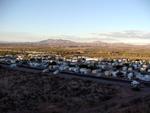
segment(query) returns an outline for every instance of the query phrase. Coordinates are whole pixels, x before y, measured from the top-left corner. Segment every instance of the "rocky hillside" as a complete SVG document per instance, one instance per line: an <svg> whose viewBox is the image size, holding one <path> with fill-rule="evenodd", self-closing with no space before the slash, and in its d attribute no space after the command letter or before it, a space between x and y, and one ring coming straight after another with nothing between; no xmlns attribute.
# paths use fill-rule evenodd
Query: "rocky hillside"
<svg viewBox="0 0 150 113"><path fill-rule="evenodd" d="M37 74L21 72L16 72L5 69L0 69L0 74L1 72L0 79L0 113L106 113L104 112L111 113L149 113L150 109L150 95L142 97L137 97L133 98L125 97L130 94L137 95L137 91L135 94L131 91L123 91L122 93L123 88L119 86L115 86L110 84L99 83L95 81L88 80L76 78L69 78L57 77L53 75L50 76L42 74Z"/></svg>

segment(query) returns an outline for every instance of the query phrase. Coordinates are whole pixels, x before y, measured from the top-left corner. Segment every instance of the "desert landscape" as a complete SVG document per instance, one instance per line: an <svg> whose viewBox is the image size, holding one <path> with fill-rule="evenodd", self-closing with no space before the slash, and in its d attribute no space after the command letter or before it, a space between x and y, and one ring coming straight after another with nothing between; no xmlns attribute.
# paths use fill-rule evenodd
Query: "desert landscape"
<svg viewBox="0 0 150 113"><path fill-rule="evenodd" d="M150 113L150 20L150 13L150 1L148 0L0 0L0 113Z"/></svg>

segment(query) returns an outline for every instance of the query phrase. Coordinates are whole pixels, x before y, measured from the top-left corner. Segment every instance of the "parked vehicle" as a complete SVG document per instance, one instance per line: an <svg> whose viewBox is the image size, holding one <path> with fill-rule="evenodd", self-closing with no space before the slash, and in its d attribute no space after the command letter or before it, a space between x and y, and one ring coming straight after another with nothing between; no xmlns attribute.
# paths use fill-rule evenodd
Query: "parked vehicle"
<svg viewBox="0 0 150 113"><path fill-rule="evenodd" d="M135 80L134 79L131 83L131 88L134 90L140 90L140 82L139 82Z"/></svg>

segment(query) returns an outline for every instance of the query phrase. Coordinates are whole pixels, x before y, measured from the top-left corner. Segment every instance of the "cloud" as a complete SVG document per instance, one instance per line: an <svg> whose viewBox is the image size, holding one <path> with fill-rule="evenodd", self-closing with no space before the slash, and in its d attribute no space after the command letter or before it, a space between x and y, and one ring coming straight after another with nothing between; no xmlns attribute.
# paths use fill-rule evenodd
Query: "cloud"
<svg viewBox="0 0 150 113"><path fill-rule="evenodd" d="M126 31L116 32L112 32L96 33L91 33L91 36L96 37L100 40L108 42L117 42L121 43L119 42L134 44L150 44L150 32L138 31L130 30L132 31Z"/></svg>
<svg viewBox="0 0 150 113"><path fill-rule="evenodd" d="M139 31L135 31L131 30L132 31L127 31L117 32L113 32L99 33L92 33L92 34L103 37L110 38L108 37L119 38L139 38L146 39L150 39L150 32Z"/></svg>
<svg viewBox="0 0 150 113"><path fill-rule="evenodd" d="M38 35L27 33L14 33L12 32L8 33L4 33L0 32L0 41L19 42L28 42L39 41L49 39L61 39L74 41L79 42L89 42L98 41L114 43L120 43L137 44L150 44L150 32L143 31L139 31L131 30L129 31L111 32L106 32L94 33L75 35Z"/></svg>

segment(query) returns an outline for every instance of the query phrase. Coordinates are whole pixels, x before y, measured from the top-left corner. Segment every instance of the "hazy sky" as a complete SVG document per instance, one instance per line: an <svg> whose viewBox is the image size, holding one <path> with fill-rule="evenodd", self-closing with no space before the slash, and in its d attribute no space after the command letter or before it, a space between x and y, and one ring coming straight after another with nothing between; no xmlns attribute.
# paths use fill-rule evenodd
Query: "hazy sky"
<svg viewBox="0 0 150 113"><path fill-rule="evenodd" d="M54 38L68 39L76 41L92 41L99 40L111 42L140 43L138 44L146 43L150 43L150 0L0 0L0 41L36 41L50 38Z"/></svg>

